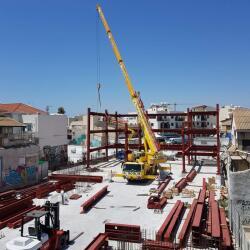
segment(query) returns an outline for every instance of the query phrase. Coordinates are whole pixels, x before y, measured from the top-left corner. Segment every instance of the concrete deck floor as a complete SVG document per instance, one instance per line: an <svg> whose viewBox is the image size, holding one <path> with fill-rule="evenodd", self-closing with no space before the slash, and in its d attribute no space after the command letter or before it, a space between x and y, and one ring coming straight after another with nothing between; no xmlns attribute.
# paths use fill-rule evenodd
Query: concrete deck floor
<svg viewBox="0 0 250 250"><path fill-rule="evenodd" d="M162 213L156 213L152 210L147 209L147 201L150 188L156 188L158 184L157 180L143 184L128 184L127 181L120 178L113 178L113 182L110 182L111 172L121 172L121 167L119 163L116 167L111 160L110 165L105 167L105 164L99 164L101 171L95 172L89 174L96 175L104 175L104 183L93 184L87 185L86 183L82 184L75 190L68 192L68 196L74 193L82 194L82 198L75 200L69 200L69 205L60 205L60 215L61 227L65 230L70 230L70 237L71 239L81 232L85 232L77 239L74 244L69 246L68 249L77 250L85 248L97 234L104 231L104 227L106 222L130 224L140 225L142 229L146 230L146 233L150 239L161 225L178 198L183 201L191 203L193 198L182 198L181 195L175 197L171 200L169 200ZM108 185L109 194L97 203L95 207L85 214L80 214L80 206L86 199L94 194L105 185ZM204 177L206 178L216 176L216 166L201 166L200 172L195 178L188 188L193 189L197 198ZM181 160L167 162L166 165L172 164L172 180L166 188L170 188L176 182L187 174L182 174ZM13 229L4 228L0 232L4 234L4 238L0 239L0 249L4 249L6 242L20 235L19 229ZM59 199L58 194L51 193L48 199L55 200ZM76 169L78 173L86 174L86 170L82 167ZM46 199L34 200L35 204L43 204ZM186 171L189 172L192 167L187 164ZM219 177L216 177L216 182L219 187L220 185ZM182 224L186 217L188 208L183 218ZM176 235L178 236L181 227L181 224ZM134 208L139 208L135 212ZM25 224L27 225L33 222Z"/></svg>

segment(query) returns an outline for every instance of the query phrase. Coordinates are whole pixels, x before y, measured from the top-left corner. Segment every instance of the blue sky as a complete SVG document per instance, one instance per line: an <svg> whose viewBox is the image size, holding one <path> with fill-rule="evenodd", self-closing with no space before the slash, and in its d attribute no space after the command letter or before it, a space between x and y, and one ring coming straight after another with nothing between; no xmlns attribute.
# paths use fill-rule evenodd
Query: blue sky
<svg viewBox="0 0 250 250"><path fill-rule="evenodd" d="M145 105L162 101L182 104L177 109L182 109L188 104L235 104L250 107L250 1L222 0L211 0L207 1L193 0L125 0L99 1L107 18L136 90L140 90ZM133 111L123 77L118 66L103 28L98 19L95 7L97 1L89 0L21 0L0 0L0 102L23 102L44 109L47 105L51 105L51 111L56 111L58 106L64 106L69 115L86 112L87 106L97 110L97 48L97 42L100 46L101 86L102 109L121 112Z"/></svg>

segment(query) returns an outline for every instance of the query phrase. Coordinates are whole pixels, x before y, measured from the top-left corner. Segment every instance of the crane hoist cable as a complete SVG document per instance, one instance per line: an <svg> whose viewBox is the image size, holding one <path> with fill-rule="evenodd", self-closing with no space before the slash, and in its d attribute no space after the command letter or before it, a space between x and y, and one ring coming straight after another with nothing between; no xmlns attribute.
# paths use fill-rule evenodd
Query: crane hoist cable
<svg viewBox="0 0 250 250"><path fill-rule="evenodd" d="M97 98L97 111L99 107L101 111L101 61L100 44L100 37L99 32L100 34L99 24L100 22L99 17L97 12L96 19L96 68L96 74Z"/></svg>

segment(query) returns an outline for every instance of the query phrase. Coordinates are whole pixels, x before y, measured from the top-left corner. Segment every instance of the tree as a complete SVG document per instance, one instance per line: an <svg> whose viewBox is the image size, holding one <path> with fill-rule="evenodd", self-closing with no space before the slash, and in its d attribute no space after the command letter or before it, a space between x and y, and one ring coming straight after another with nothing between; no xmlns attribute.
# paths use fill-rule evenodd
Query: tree
<svg viewBox="0 0 250 250"><path fill-rule="evenodd" d="M56 113L61 114L65 114L66 113L64 107L59 107L58 110L58 112Z"/></svg>

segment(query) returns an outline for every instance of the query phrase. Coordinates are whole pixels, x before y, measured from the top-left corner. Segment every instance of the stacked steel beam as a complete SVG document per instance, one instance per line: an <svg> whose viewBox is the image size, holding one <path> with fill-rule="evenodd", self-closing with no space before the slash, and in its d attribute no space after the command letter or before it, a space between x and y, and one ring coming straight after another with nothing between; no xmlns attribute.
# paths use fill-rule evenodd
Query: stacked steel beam
<svg viewBox="0 0 250 250"><path fill-rule="evenodd" d="M136 225L119 224L113 223L106 223L105 226L105 232L110 240L119 241L124 241L128 242L141 243L141 231L140 226Z"/></svg>
<svg viewBox="0 0 250 250"><path fill-rule="evenodd" d="M180 220L182 217L184 209L184 203L179 200L175 203L175 205L174 206L161 226L156 235L156 240L159 241L165 241L172 242L174 234L173 236L173 234L176 228L178 227Z"/></svg>

